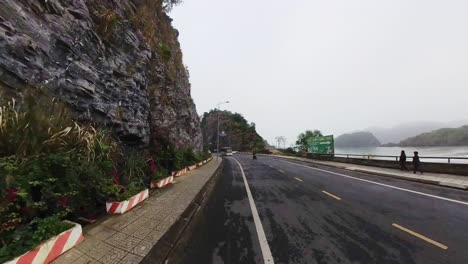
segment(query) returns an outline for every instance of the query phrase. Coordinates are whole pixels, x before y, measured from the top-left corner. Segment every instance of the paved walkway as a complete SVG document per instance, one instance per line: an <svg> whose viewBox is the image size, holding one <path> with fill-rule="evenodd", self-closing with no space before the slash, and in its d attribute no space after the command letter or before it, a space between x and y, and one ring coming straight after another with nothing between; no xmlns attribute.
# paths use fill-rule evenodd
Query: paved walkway
<svg viewBox="0 0 468 264"><path fill-rule="evenodd" d="M165 233L176 221L211 177L219 166L222 161L215 158L211 162L200 168L189 172L184 176L176 178L173 184L163 189L151 191L148 199L128 212L122 215L107 216L95 223L84 228L85 240L56 260L54 264L67 263L105 263L139 263L143 258Z"/></svg>
<svg viewBox="0 0 468 264"><path fill-rule="evenodd" d="M421 182L445 186L461 189L468 190L468 176L461 176L446 174L431 173L417 174L413 174L413 172L405 172L395 169L375 167L360 165L328 161L324 161L295 157L272 155L273 156L297 160L316 164L345 169L354 171L374 174L413 181Z"/></svg>

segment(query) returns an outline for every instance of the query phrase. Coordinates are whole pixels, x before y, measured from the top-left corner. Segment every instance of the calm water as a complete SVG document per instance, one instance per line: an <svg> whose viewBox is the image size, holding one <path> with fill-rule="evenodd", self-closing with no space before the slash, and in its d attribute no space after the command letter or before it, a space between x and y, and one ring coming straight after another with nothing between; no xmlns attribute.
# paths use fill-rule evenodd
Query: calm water
<svg viewBox="0 0 468 264"><path fill-rule="evenodd" d="M407 156L412 157L414 151L418 151L420 157L464 157L468 158L468 146L461 147L374 147L352 148L335 148L335 154L350 154L373 155L378 155L399 156L401 151L401 150L405 150ZM447 159L422 159L422 161L431 162L447 162ZM451 160L451 163L468 163L468 160ZM392 159L390 158L379 158L382 159Z"/></svg>

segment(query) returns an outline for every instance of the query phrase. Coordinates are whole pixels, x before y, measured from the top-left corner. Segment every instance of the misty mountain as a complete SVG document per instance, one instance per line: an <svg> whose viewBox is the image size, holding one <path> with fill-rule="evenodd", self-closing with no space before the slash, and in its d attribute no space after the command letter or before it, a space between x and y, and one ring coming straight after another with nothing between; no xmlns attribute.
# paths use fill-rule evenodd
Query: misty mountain
<svg viewBox="0 0 468 264"><path fill-rule="evenodd" d="M468 120L456 120L458 121L444 122L427 122L421 121L409 123L404 123L390 128L374 127L369 128L365 130L372 133L382 144L393 143L397 143L408 138L412 137L439 129L444 128L454 128L462 126L468 124Z"/></svg>
<svg viewBox="0 0 468 264"><path fill-rule="evenodd" d="M376 147L381 145L379 141L372 133L368 132L357 132L353 133L345 134L338 136L335 140L335 147Z"/></svg>
<svg viewBox="0 0 468 264"><path fill-rule="evenodd" d="M430 132L421 134L401 141L398 145L403 146L468 146L468 126L464 126L457 128L446 128L440 129Z"/></svg>

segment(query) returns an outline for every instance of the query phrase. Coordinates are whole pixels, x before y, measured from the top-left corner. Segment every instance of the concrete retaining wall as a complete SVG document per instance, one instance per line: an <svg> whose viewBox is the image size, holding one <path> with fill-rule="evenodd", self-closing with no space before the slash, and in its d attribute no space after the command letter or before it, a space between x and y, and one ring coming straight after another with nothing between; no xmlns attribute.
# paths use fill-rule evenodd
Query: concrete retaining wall
<svg viewBox="0 0 468 264"><path fill-rule="evenodd" d="M395 161L388 160L366 159L351 158L339 157L334 157L321 155L317 155L307 154L307 158L315 159L319 160L332 161L346 163L378 167L389 168L400 168L399 162ZM421 169L425 172L461 175L468 176L468 164L464 164L432 163L423 162L421 165ZM413 169L411 162L407 162L407 166L409 170Z"/></svg>

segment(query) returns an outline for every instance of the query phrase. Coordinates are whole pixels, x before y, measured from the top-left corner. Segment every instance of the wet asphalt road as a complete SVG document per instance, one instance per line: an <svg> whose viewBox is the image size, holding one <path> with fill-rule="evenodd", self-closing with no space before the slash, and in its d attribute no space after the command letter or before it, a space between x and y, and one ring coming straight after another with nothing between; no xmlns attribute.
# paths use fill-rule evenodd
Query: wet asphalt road
<svg viewBox="0 0 468 264"><path fill-rule="evenodd" d="M456 263L468 263L468 204L458 203L454 201L468 202L468 192L458 190L320 166L311 169L310 164L261 156L257 161L246 155L233 155L242 165L275 263ZM231 158L227 158L224 170L204 209L199 212L193 225L183 234L181 246L176 247L168 263L264 263L263 257L246 190L239 165ZM441 245L437 246L408 232L415 232ZM420 193L447 198L453 201L422 195ZM357 179L362 179L389 185L385 186ZM410 231L401 231L396 225L403 227ZM420 192L415 194L404 190ZM406 189L396 189L388 186Z"/></svg>

